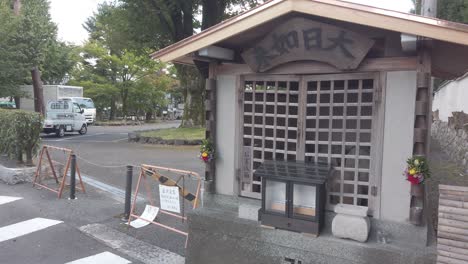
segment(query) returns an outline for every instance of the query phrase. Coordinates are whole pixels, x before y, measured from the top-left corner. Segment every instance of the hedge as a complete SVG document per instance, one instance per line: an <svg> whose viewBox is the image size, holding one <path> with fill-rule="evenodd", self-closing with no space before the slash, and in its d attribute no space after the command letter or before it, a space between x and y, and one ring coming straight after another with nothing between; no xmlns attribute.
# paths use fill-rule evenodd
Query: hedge
<svg viewBox="0 0 468 264"><path fill-rule="evenodd" d="M18 162L23 163L23 154L26 154L26 165L32 165L32 158L38 151L40 143L40 135L42 128L42 118L39 113L20 110L10 110L0 109L0 153L6 154L11 158L16 158Z"/></svg>

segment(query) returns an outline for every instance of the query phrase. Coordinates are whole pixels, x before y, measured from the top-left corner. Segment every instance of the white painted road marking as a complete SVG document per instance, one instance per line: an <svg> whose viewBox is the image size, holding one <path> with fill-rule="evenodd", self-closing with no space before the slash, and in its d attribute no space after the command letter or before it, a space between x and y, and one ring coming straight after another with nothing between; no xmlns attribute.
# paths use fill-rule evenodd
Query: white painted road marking
<svg viewBox="0 0 468 264"><path fill-rule="evenodd" d="M18 197L4 196L0 196L0 205L12 202L18 200L23 199L22 197Z"/></svg>
<svg viewBox="0 0 468 264"><path fill-rule="evenodd" d="M96 134L80 135L79 138L94 136L106 135L105 134L107 133L96 133ZM68 137L66 138L65 138L57 140L55 141L66 141L76 139L78 138L72 137Z"/></svg>
<svg viewBox="0 0 468 264"><path fill-rule="evenodd" d="M110 252L105 252L101 253L91 256L66 263L67 264L102 264L106 263L117 264L126 264L131 263L131 262L121 257Z"/></svg>
<svg viewBox="0 0 468 264"><path fill-rule="evenodd" d="M83 182L96 188L109 193L112 198L122 203L124 203L125 199L125 190L118 188L113 186L94 179L89 176L83 174L81 175ZM145 200L145 199L142 195L138 195L138 196L137 200L140 202ZM132 202L134 198L134 194L132 194Z"/></svg>
<svg viewBox="0 0 468 264"><path fill-rule="evenodd" d="M42 218L35 218L29 220L10 225L0 228L0 242L1 242L32 233L61 223L63 222L61 221L54 220Z"/></svg>

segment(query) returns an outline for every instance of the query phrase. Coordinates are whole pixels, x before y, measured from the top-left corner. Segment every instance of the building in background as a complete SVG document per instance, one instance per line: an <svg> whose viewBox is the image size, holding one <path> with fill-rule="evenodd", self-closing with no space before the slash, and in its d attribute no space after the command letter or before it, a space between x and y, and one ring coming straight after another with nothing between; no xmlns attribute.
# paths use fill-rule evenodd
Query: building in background
<svg viewBox="0 0 468 264"><path fill-rule="evenodd" d="M435 92L433 100L432 109L435 113L438 111L438 118L442 121L448 122L448 118L452 116L452 112L461 112L468 113L468 71L466 74L459 78L443 83L439 89Z"/></svg>

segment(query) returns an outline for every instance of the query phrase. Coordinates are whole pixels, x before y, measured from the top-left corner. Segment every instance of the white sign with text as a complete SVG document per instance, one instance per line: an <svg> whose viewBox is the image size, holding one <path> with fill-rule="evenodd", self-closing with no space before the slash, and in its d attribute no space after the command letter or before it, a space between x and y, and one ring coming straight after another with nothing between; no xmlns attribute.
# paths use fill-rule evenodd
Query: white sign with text
<svg viewBox="0 0 468 264"><path fill-rule="evenodd" d="M163 185L159 185L160 202L160 206L162 210L171 211L171 212L180 213L179 189L178 187L167 186Z"/></svg>

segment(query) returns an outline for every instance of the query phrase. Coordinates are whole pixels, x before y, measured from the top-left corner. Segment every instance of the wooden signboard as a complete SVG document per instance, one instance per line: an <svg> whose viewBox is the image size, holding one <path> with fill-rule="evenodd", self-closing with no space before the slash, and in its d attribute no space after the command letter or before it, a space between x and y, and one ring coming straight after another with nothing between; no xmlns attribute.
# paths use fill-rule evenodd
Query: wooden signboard
<svg viewBox="0 0 468 264"><path fill-rule="evenodd" d="M303 18L292 18L281 25L267 35L254 46L241 54L246 63L256 72L264 72L274 67L287 62L310 60L325 62L343 70L351 70L357 68L370 49L374 45L374 40L357 33L330 25Z"/></svg>

